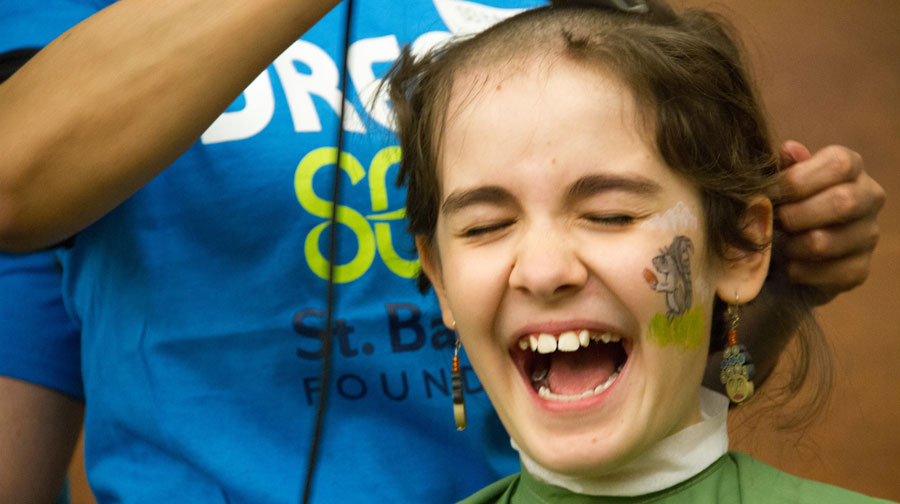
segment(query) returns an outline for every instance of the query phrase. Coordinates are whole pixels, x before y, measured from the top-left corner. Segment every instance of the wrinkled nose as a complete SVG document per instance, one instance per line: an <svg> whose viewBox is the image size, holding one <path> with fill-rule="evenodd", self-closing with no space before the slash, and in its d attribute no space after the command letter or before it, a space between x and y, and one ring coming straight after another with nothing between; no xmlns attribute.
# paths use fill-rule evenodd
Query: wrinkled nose
<svg viewBox="0 0 900 504"><path fill-rule="evenodd" d="M584 286L588 276L587 268L569 239L565 236L546 230L535 230L520 242L509 279L510 287L518 291L527 293L546 301L552 301L579 291Z"/></svg>

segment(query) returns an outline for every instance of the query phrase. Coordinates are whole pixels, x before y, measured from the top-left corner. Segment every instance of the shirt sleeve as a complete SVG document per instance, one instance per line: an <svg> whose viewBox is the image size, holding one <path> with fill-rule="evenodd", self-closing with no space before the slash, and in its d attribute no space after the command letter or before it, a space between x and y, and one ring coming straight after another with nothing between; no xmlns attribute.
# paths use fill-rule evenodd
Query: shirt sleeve
<svg viewBox="0 0 900 504"><path fill-rule="evenodd" d="M47 251L23 255L0 254L0 374L51 388L80 400L84 399L81 375L80 342L80 331L68 314L63 303L61 285L61 272L53 252Z"/></svg>
<svg viewBox="0 0 900 504"><path fill-rule="evenodd" d="M0 18L3 26L0 30L0 53L5 53L13 50L25 48L43 47L70 28L108 5L112 1L83 0L10 0L0 2Z"/></svg>

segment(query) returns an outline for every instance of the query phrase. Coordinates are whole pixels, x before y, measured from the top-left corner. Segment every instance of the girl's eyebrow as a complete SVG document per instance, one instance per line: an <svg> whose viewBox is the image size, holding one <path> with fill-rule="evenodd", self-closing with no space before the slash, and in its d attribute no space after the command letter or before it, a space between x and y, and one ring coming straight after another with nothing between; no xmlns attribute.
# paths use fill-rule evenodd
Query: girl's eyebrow
<svg viewBox="0 0 900 504"><path fill-rule="evenodd" d="M578 200L588 198L602 192L616 190L629 192L641 195L651 196L661 191L662 187L653 180L641 176L597 175L591 175L580 178L570 185L567 194L568 198Z"/></svg>
<svg viewBox="0 0 900 504"><path fill-rule="evenodd" d="M581 178L570 185L566 195L570 199L584 199L606 191L616 190L629 192L641 195L653 195L661 191L662 187L653 180L640 176L598 175L590 175ZM480 204L488 204L499 206L516 203L515 197L507 190L499 186L489 185L454 192L445 199L441 206L441 211L446 215L454 214L469 206Z"/></svg>
<svg viewBox="0 0 900 504"><path fill-rule="evenodd" d="M466 207L479 204L488 204L497 205L514 204L515 198L505 189L498 186L483 186L466 190L457 191L449 195L444 201L441 206L441 210L444 214L449 215L460 211Z"/></svg>

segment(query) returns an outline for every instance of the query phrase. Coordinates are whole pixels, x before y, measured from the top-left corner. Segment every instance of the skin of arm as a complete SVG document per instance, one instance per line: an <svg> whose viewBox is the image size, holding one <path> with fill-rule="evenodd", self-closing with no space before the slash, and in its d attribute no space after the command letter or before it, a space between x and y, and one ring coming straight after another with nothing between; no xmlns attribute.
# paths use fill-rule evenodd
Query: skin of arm
<svg viewBox="0 0 900 504"><path fill-rule="evenodd" d="M3 400L0 406L0 454L0 502L17 502L50 503L56 502L78 439L83 420L84 404L62 393L37 385L0 375L0 396Z"/></svg>
<svg viewBox="0 0 900 504"><path fill-rule="evenodd" d="M177 159L267 65L339 2L332 0L120 0L68 31L40 52L0 88L0 164L0 249L15 252L32 251L58 243L94 222L130 196Z"/></svg>
<svg viewBox="0 0 900 504"><path fill-rule="evenodd" d="M782 154L782 171L775 198L776 226L783 235L781 255L787 279L770 277L754 302L743 307L740 340L751 350L756 368L756 385L761 385L773 370L782 351L796 331L801 320L796 314L784 313L778 300L797 294L796 286L804 286L804 292L817 304L828 302L840 293L850 290L864 282L870 271L872 254L879 238L877 216L885 201L885 190L865 172L862 159L856 152L842 146L828 146L812 155L804 146L794 141L784 143ZM704 380L706 386L719 391L723 388L719 380L719 367L722 351L710 355ZM765 352L752 350L765 347Z"/></svg>

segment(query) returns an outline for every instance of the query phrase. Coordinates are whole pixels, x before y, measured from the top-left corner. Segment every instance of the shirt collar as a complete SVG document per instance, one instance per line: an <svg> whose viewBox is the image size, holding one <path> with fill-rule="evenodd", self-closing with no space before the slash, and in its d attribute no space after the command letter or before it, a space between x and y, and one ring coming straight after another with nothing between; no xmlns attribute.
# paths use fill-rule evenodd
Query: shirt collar
<svg viewBox="0 0 900 504"><path fill-rule="evenodd" d="M512 440L512 445L519 453L523 468L538 480L584 495L625 496L643 495L668 488L697 475L727 452L728 448L727 415L729 400L723 394L702 387L699 395L702 420L662 440L642 455L614 472L599 479L595 478L588 479L560 474L543 467L524 453Z"/></svg>

